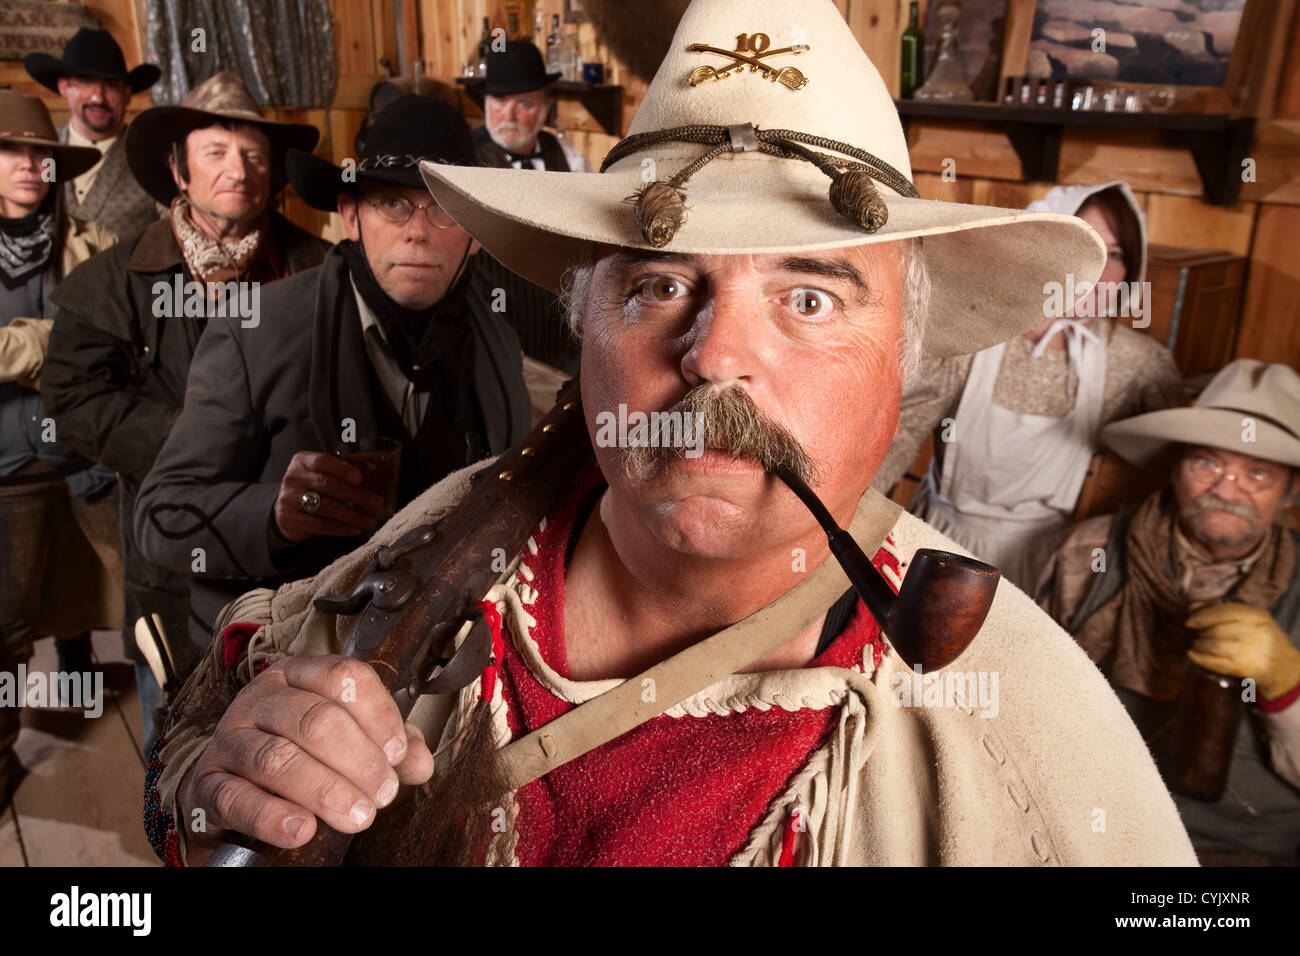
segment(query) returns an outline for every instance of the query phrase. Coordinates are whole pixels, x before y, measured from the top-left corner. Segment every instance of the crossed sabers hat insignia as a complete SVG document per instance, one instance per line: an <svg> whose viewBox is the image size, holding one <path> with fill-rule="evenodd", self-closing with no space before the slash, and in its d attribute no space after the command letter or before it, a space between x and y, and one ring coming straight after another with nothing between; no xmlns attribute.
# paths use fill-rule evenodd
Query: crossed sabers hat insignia
<svg viewBox="0 0 1300 956"><path fill-rule="evenodd" d="M727 77L746 66L753 72L761 73L767 79L796 91L802 89L809 81L800 70L793 67L776 68L762 62L765 58L785 54L799 55L811 49L810 44L800 43L769 51L770 39L765 33L743 34L738 35L736 49L728 50L701 43L692 44L687 48L688 52L711 53L730 58L734 63L721 68L706 65L697 68L689 74L688 81L693 87Z"/></svg>

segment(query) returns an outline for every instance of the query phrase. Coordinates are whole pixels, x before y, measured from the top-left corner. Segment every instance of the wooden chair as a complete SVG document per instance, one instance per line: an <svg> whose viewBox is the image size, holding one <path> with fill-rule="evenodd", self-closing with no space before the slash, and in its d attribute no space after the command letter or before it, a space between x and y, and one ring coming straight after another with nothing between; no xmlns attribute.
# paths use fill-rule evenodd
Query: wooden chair
<svg viewBox="0 0 1300 956"><path fill-rule="evenodd" d="M1114 513L1124 504L1139 502L1167 483L1164 477L1145 469L1136 467L1109 450L1103 450L1092 457L1075 508L1073 519L1076 524L1090 517Z"/></svg>

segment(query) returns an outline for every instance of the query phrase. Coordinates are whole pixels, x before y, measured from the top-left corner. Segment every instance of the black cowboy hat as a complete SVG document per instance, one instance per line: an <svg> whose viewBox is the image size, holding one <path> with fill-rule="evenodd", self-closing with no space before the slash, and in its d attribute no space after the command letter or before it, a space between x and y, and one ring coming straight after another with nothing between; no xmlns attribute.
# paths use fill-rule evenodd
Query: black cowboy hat
<svg viewBox="0 0 1300 956"><path fill-rule="evenodd" d="M289 150L286 160L287 178L303 201L317 210L336 211L338 193L355 191L360 180L424 188L418 166L420 159L457 165L474 165L475 153L469 127L460 113L444 102L427 97L409 94L400 97L384 108L367 131L359 150L355 176L345 178L343 169L310 153L296 149Z"/></svg>
<svg viewBox="0 0 1300 956"><path fill-rule="evenodd" d="M82 27L64 47L62 60L45 53L30 53L24 59L24 66L33 79L57 93L59 77L79 76L126 81L134 94L150 87L158 81L162 71L154 64L141 64L128 72L121 48L107 31Z"/></svg>
<svg viewBox="0 0 1300 956"><path fill-rule="evenodd" d="M479 97L486 95L502 96L533 91L554 84L561 76L560 72L546 72L542 54L535 45L525 40L507 41L504 51L492 51L488 54L486 79L466 84L466 89Z"/></svg>
<svg viewBox="0 0 1300 956"><path fill-rule="evenodd" d="M273 158L291 148L313 149L319 138L319 130L310 124L277 122L263 117L256 102L238 75L222 70L189 91L179 105L156 106L142 111L127 128L125 148L128 166L141 187L158 202L168 205L178 192L166 158L173 143L184 142L190 132L225 120L255 125L267 136ZM273 195L284 183L272 182Z"/></svg>

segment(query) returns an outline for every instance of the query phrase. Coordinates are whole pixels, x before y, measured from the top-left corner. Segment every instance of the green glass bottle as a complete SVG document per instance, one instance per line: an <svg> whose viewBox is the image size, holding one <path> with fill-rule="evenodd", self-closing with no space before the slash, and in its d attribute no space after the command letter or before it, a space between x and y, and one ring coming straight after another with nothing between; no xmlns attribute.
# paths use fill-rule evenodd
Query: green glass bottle
<svg viewBox="0 0 1300 956"><path fill-rule="evenodd" d="M918 3L914 0L910 4L910 17L908 26L902 35L901 44L901 68L900 99L912 98L913 92L923 83L924 35L918 24Z"/></svg>

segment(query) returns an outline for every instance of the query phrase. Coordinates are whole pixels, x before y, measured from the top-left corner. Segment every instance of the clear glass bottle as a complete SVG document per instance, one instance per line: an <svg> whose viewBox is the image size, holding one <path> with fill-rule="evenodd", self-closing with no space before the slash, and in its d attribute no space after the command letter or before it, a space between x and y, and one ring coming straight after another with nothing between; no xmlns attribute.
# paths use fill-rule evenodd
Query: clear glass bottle
<svg viewBox="0 0 1300 956"><path fill-rule="evenodd" d="M902 35L901 44L901 61L900 98L910 98L923 81L924 73L923 65L924 57L924 35L918 24L918 2L914 0L910 4L909 24Z"/></svg>
<svg viewBox="0 0 1300 956"><path fill-rule="evenodd" d="M546 47L547 39L545 28L545 15L539 3L535 11L534 23L532 30L532 42L540 51L545 51Z"/></svg>
<svg viewBox="0 0 1300 956"><path fill-rule="evenodd" d="M957 3L948 3L938 11L941 24L941 36L938 56L934 67L923 86L916 90L914 98L955 102L974 101L974 92L966 82L959 58L957 21L960 13Z"/></svg>
<svg viewBox="0 0 1300 956"><path fill-rule="evenodd" d="M565 34L560 25L560 17L557 13L552 18L552 29L546 40L546 67L548 72L560 72L562 80L568 77L569 68L565 60L567 53L568 46Z"/></svg>
<svg viewBox="0 0 1300 956"><path fill-rule="evenodd" d="M579 38L579 27L575 25L574 29L567 34L568 48L566 59L568 73L565 78L575 82L582 82L582 62Z"/></svg>
<svg viewBox="0 0 1300 956"><path fill-rule="evenodd" d="M478 75L481 79L486 77L488 56L491 48L491 36L490 21L488 17L484 17L481 38L478 47Z"/></svg>

